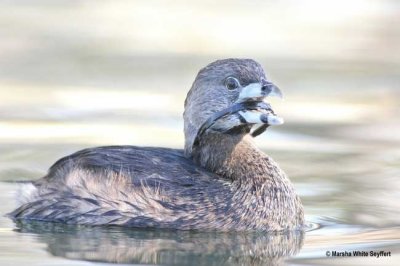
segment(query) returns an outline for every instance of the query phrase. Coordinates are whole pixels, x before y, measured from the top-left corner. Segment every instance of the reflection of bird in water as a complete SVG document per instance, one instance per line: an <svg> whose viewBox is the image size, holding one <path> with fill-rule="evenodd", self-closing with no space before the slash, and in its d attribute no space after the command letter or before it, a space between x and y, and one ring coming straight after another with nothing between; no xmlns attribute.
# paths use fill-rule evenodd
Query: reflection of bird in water
<svg viewBox="0 0 400 266"><path fill-rule="evenodd" d="M304 222L303 209L299 197L295 194L292 184L276 163L253 144L251 135L258 135L269 125L281 124L282 120L274 114L269 104L262 102L266 96L280 95L279 89L268 81L261 66L253 60L237 59L227 59L214 62L200 70L186 99L184 116L185 130L185 151L162 148L147 148L131 146L115 146L86 149L61 159L50 168L49 172L43 179L33 182L24 192L28 195L23 205L13 212L10 216L17 220L35 220L59 222L69 224L104 225L119 225L133 227L147 227L185 229L247 230L251 229L272 231L300 228Z"/></svg>
<svg viewBox="0 0 400 266"><path fill-rule="evenodd" d="M219 233L186 231L126 229L114 227L110 228L100 227L78 227L70 225L62 225L53 223L31 222L18 223L19 231L25 233L33 233L38 234L38 240L46 244L48 250L52 255L69 259L114 263L181 265L236 265L280 265L288 257L297 253L303 244L303 231L294 231L282 233L272 232L267 234L257 233Z"/></svg>

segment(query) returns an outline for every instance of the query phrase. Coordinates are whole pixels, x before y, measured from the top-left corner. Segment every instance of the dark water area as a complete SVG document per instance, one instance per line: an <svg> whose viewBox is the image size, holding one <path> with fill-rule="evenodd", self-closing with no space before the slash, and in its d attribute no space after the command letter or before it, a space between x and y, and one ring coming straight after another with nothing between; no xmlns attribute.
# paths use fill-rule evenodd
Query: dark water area
<svg viewBox="0 0 400 266"><path fill-rule="evenodd" d="M110 228L81 228L39 223L35 224L30 223L25 225L20 224L18 232L26 234L31 233L39 235L37 240L47 245L49 253L54 256L77 260L131 264L191 265L195 262L200 265L211 265L252 264L256 265L279 264L286 258L298 252L303 244L304 234L301 232L261 234L253 233L214 233L187 231L149 230Z"/></svg>
<svg viewBox="0 0 400 266"><path fill-rule="evenodd" d="M399 3L388 1L326 1L301 1L297 4L289 1L266 1L254 6L238 0L236 10L224 1L211 7L207 3L186 5L158 3L156 9L145 1L123 2L60 1L59 6L46 1L3 1L0 8L0 73L0 265L101 265L116 264L204 265L400 265L400 28ZM278 163L291 179L305 207L307 226L306 231L263 234L252 232L201 232L69 226L45 223L14 223L4 215L17 207L17 192L22 181L39 179L57 159L83 148L106 145L132 145L183 148L183 101L198 70L213 60L231 56L255 58L264 66L268 77L283 90L285 101L270 99L274 110L286 120L284 125L270 128L256 139L257 144ZM391 256L333 256L332 251L390 252ZM227 36L233 41L238 33L230 29L242 30L241 35L253 41L227 42L218 36ZM231 27L219 25L221 11ZM254 34L245 30L256 24L261 26ZM253 16L261 10L265 16ZM140 30L145 24L147 31Z"/></svg>

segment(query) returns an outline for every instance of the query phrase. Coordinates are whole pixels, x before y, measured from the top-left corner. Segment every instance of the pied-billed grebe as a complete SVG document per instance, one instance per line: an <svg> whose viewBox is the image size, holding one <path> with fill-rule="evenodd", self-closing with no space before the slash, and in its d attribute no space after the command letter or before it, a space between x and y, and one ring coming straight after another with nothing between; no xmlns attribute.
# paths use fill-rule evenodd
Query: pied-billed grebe
<svg viewBox="0 0 400 266"><path fill-rule="evenodd" d="M9 215L14 219L34 220L89 225L116 225L132 227L146 227L179 229L222 230L258 230L269 231L299 229L304 223L303 207L289 180L276 163L253 144L251 136L261 133L268 125L281 124L282 120L274 114L269 105L261 101L267 96L280 95L279 89L268 81L261 66L252 59L226 59L214 62L200 70L186 98L184 116L185 146L184 150L129 146L114 146L85 149L63 158L56 162L45 177L32 183L26 190L28 195L21 206Z"/></svg>

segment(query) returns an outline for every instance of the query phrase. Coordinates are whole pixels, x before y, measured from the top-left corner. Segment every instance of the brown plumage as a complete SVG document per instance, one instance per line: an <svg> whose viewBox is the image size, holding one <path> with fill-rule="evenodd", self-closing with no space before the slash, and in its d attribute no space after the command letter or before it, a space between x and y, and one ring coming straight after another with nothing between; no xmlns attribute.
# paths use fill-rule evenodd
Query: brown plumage
<svg viewBox="0 0 400 266"><path fill-rule="evenodd" d="M100 147L83 150L61 159L52 166L45 177L32 183L27 197L19 208L9 215L14 219L49 221L70 224L103 225L117 225L133 227L148 227L182 229L219 230L258 230L267 231L300 229L304 222L303 207L289 180L276 163L253 144L252 138L248 133L254 125L253 117L257 118L260 114L271 115L264 110L236 112L225 116L219 119L201 135L198 142L193 142L199 129L211 115L226 108L239 101L251 101L269 96L265 86L260 85L266 78L261 66L253 60L245 59L226 59L212 63L200 71L195 80L185 102L185 150L123 146ZM226 83L227 77L234 77L237 82L237 87L230 85L228 90Z"/></svg>

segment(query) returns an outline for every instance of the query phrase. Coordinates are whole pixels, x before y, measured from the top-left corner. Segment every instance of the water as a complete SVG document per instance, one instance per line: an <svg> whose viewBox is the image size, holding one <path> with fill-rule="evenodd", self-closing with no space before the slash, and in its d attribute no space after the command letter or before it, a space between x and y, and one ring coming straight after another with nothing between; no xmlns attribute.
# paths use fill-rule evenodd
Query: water
<svg viewBox="0 0 400 266"><path fill-rule="evenodd" d="M194 4L197 12L171 3L167 6L161 3L154 7L143 2L113 4L108 1L98 3L74 1L53 5L40 0L36 6L23 1L1 3L0 20L0 38L0 181L0 265L104 265L114 263L126 264L275 265L400 265L400 123L400 91L399 28L398 3L388 1L353 1L334 1L326 7L317 1L306 1L309 5L271 1L250 6L238 0L244 20L238 19L237 10L223 1L211 7ZM80 227L39 223L15 224L4 215L16 207L15 195L19 185L16 181L34 180L44 175L51 164L61 157L83 148L102 145L125 144L179 148L183 146L182 115L185 96L197 71L212 60L233 55L252 56L262 63L271 79L279 85L285 94L285 101L270 99L274 110L287 121L283 126L271 128L256 140L258 145L278 162L291 179L305 206L307 231L282 234L182 232L178 231ZM391 257L327 257L327 251L380 251L391 252ZM229 29L245 30L256 24L262 26L262 31L246 32L246 37L255 41L235 43L238 35ZM222 27L216 23L222 11L226 15L224 21L235 27ZM182 26L181 19L192 19L191 27ZM150 30L145 34L137 29L138 25L146 25ZM228 36L231 42L223 42L217 36ZM253 15L254 11L266 14L262 18ZM172 37L163 35L167 25ZM204 14L208 23L200 27ZM202 35L215 37L201 39ZM183 32L187 38L179 38ZM158 16L151 15L156 9Z"/></svg>
<svg viewBox="0 0 400 266"><path fill-rule="evenodd" d="M299 265L336 265L338 258L326 257L326 251L390 251L392 256L374 259L362 257L339 258L341 263L371 265L379 264L395 265L399 263L400 242L399 181L400 140L395 132L399 132L399 110L396 100L397 90L388 90L378 94L373 89L361 91L351 90L338 92L333 96L328 92L313 93L283 89L287 96L285 101L271 100L276 111L287 120L284 126L272 128L257 139L259 146L276 160L291 178L305 206L308 229L304 234L206 233L112 228L91 228L44 224L15 224L3 215L15 207L15 191L19 188L15 181L39 179L56 159L85 147L109 144L132 144L158 146L181 147L183 142L181 112L186 90L169 88L168 93L151 87L147 93L120 89L29 87L29 97L25 96L25 85L14 85L0 91L2 99L10 99L2 104L0 114L3 118L0 124L1 147L0 162L0 195L2 203L0 207L0 265L28 264L35 265L57 265L74 263L84 265L90 262L133 264L174 264L187 265L194 261L203 265L237 264L272 265L282 264ZM284 71L295 71L296 65L287 67ZM132 78L143 83L143 77L137 75ZM327 82L334 78L325 73ZM179 67L173 76L179 76Z"/></svg>

